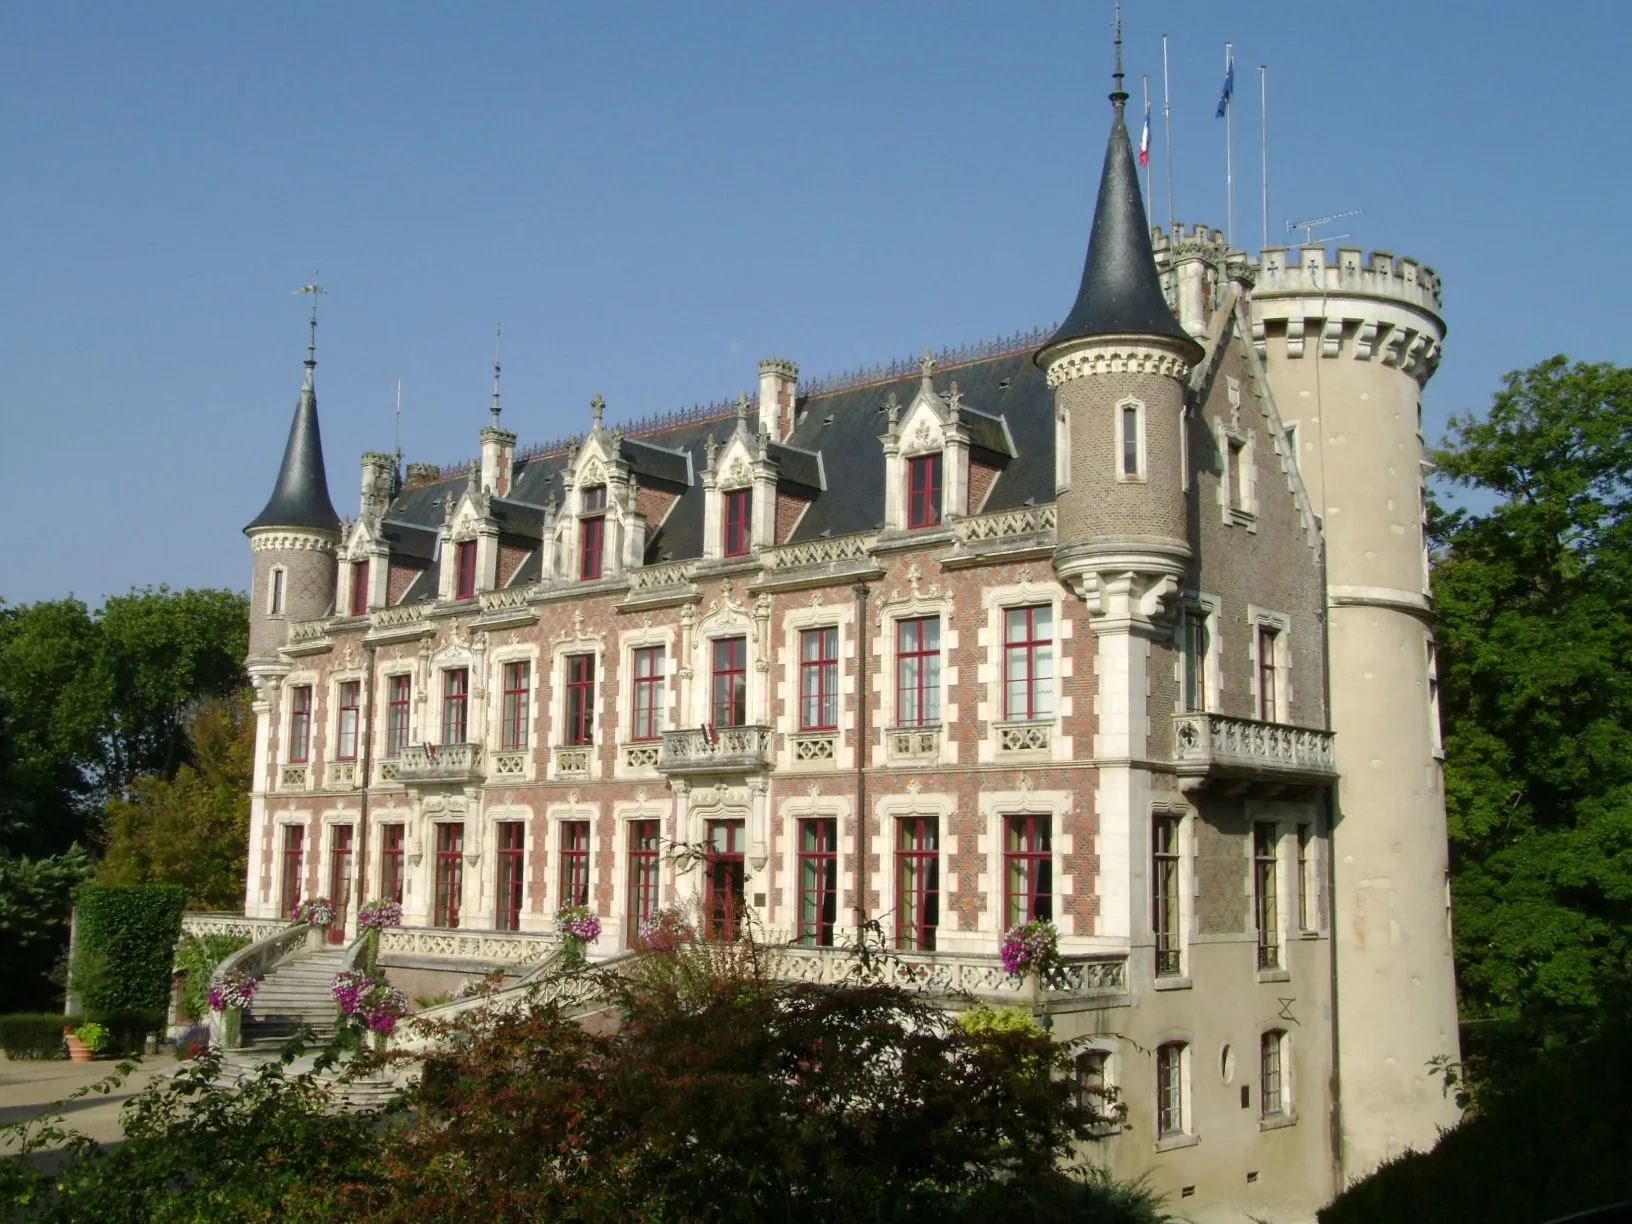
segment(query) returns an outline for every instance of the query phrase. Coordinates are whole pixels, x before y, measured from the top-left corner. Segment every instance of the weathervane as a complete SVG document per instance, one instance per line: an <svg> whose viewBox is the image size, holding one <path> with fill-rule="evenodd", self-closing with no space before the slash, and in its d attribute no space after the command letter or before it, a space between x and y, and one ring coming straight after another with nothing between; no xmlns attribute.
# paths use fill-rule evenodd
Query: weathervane
<svg viewBox="0 0 1632 1224"><path fill-rule="evenodd" d="M495 326L495 357L493 367L493 387L491 411L493 427L498 428L500 421L501 410L500 393L500 381L502 342L502 322Z"/></svg>
<svg viewBox="0 0 1632 1224"><path fill-rule="evenodd" d="M306 295L311 297L311 307L309 321L309 339L306 363L309 370L315 365L315 337L317 326L318 296L328 292L316 281L320 270L314 269L313 281L291 292L297 295Z"/></svg>

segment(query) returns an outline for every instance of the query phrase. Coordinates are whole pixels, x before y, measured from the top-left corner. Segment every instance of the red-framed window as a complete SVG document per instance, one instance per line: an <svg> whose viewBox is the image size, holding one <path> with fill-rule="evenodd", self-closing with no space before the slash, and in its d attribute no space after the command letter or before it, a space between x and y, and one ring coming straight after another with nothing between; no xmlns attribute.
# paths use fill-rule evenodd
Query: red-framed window
<svg viewBox="0 0 1632 1224"><path fill-rule="evenodd" d="M752 504L751 499L752 489L727 491L724 495L724 527L723 552L726 557L745 556L750 550Z"/></svg>
<svg viewBox="0 0 1632 1224"><path fill-rule="evenodd" d="M584 580L599 579L602 575L606 496L606 489L604 485L583 489L581 496L580 541L580 578Z"/></svg>
<svg viewBox="0 0 1632 1224"><path fill-rule="evenodd" d="M665 649L662 645L634 649L632 653L633 689L633 720L630 737L635 741L652 740L660 737L664 722L665 674Z"/></svg>
<svg viewBox="0 0 1632 1224"><path fill-rule="evenodd" d="M721 727L743 726L746 721L746 637L716 639L712 645L712 693L711 710L713 725Z"/></svg>
<svg viewBox="0 0 1632 1224"><path fill-rule="evenodd" d="M800 637L800 730L833 730L837 725L838 686L837 627L825 627L802 630Z"/></svg>
<svg viewBox="0 0 1632 1224"><path fill-rule="evenodd" d="M504 749L525 749L528 744L528 729L530 706L530 663L526 661L505 663L503 670L503 692L501 744Z"/></svg>
<svg viewBox="0 0 1632 1224"><path fill-rule="evenodd" d="M312 686L296 686L290 689L289 759L290 763L304 763L309 760L311 744Z"/></svg>
<svg viewBox="0 0 1632 1224"><path fill-rule="evenodd" d="M905 727L936 725L941 721L941 655L940 622L938 617L928 617L897 621L897 725Z"/></svg>
<svg viewBox="0 0 1632 1224"><path fill-rule="evenodd" d="M707 822L704 861L704 915L711 935L726 939L735 939L742 912L744 896L744 822L740 820L714 820Z"/></svg>
<svg viewBox="0 0 1632 1224"><path fill-rule="evenodd" d="M560 907L583 906L589 903L590 875L590 823L586 820L562 821L559 878Z"/></svg>
<svg viewBox="0 0 1632 1224"><path fill-rule="evenodd" d="M1050 816L1028 814L1005 817L1004 871L1005 927L1040 920L1052 920L1052 861Z"/></svg>
<svg viewBox="0 0 1632 1224"><path fill-rule="evenodd" d="M800 820L799 826L798 875L800 892L798 942L806 946L833 946L837 906L837 821L830 818Z"/></svg>
<svg viewBox="0 0 1632 1224"><path fill-rule="evenodd" d="M381 861L380 894L382 898L401 904L403 897L403 860L405 845L405 826L400 823L390 823L381 825Z"/></svg>
<svg viewBox="0 0 1632 1224"><path fill-rule="evenodd" d="M568 655L565 660L566 744L581 745L593 743L595 694L595 656L591 654Z"/></svg>
<svg viewBox="0 0 1632 1224"><path fill-rule="evenodd" d="M1258 663L1258 717L1261 721L1270 722L1278 721L1277 706L1277 680L1276 657L1278 634L1275 629L1261 626L1257 631Z"/></svg>
<svg viewBox="0 0 1632 1224"><path fill-rule="evenodd" d="M462 897L462 886L464 825L460 822L437 824L436 829L435 886L433 924L438 927L455 928L459 926Z"/></svg>
<svg viewBox="0 0 1632 1224"><path fill-rule="evenodd" d="M359 617L367 614L369 603L369 585L370 563L366 560L352 562L351 570L350 612L352 616Z"/></svg>
<svg viewBox="0 0 1632 1224"><path fill-rule="evenodd" d="M630 947L635 945L641 921L656 913L659 900L659 858L660 844L659 821L655 819L642 819L629 822L628 829L629 838L626 939Z"/></svg>
<svg viewBox="0 0 1632 1224"><path fill-rule="evenodd" d="M935 527L941 523L943 461L940 453L911 458L908 462L908 528Z"/></svg>
<svg viewBox="0 0 1632 1224"><path fill-rule="evenodd" d="M283 833L282 862L280 896L280 910L285 919L292 919L302 899L303 885L302 871L303 867L304 827L295 825L285 825Z"/></svg>
<svg viewBox="0 0 1632 1224"><path fill-rule="evenodd" d="M456 547L456 577L455 598L462 600L474 598L476 592L477 542L473 540L460 542Z"/></svg>
<svg viewBox="0 0 1632 1224"><path fill-rule="evenodd" d="M442 734L442 743L446 745L466 743L468 730L469 672L468 668L456 668L443 671Z"/></svg>
<svg viewBox="0 0 1632 1224"><path fill-rule="evenodd" d="M896 948L911 951L935 951L939 904L939 874L938 823L936 817L910 816L897 819L896 856L896 879L897 899Z"/></svg>
<svg viewBox="0 0 1632 1224"><path fill-rule="evenodd" d="M402 674L388 677L387 726L386 756L396 757L410 742L411 722L410 718L412 681L410 675Z"/></svg>
<svg viewBox="0 0 1632 1224"><path fill-rule="evenodd" d="M352 884L353 844L354 827L350 824L332 825L330 832L330 875L328 895L335 907L335 920L328 928L327 938L330 944L345 944L346 916L350 908Z"/></svg>
<svg viewBox="0 0 1632 1224"><path fill-rule="evenodd" d="M497 888L495 928L502 931L518 931L523 899L523 888L525 864L525 827L522 821L503 821L497 823Z"/></svg>
<svg viewBox="0 0 1632 1224"><path fill-rule="evenodd" d="M1054 710L1054 648L1051 606L1037 605L1004 610L1004 718L1013 722L1052 718Z"/></svg>
<svg viewBox="0 0 1632 1224"><path fill-rule="evenodd" d="M355 760L358 755L358 742L361 681L347 681L340 683L338 691L338 714L337 759L343 761Z"/></svg>

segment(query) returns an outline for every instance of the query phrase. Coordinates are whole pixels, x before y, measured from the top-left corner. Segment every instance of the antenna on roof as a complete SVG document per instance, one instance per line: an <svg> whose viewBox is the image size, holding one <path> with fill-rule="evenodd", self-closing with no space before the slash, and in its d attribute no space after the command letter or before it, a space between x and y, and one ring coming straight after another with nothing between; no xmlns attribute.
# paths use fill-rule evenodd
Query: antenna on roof
<svg viewBox="0 0 1632 1224"><path fill-rule="evenodd" d="M500 382L502 342L502 322L496 325L495 342L495 357L493 367L493 387L491 411L492 417L492 423L495 428L499 426L501 410L500 393Z"/></svg>
<svg viewBox="0 0 1632 1224"><path fill-rule="evenodd" d="M1325 243L1351 237L1351 233L1324 235L1318 240L1312 236L1315 228L1346 218L1363 215L1365 209L1354 209L1317 217L1295 221L1289 220L1284 223L1289 234L1301 229L1305 231L1305 244L1312 244L1318 242Z"/></svg>

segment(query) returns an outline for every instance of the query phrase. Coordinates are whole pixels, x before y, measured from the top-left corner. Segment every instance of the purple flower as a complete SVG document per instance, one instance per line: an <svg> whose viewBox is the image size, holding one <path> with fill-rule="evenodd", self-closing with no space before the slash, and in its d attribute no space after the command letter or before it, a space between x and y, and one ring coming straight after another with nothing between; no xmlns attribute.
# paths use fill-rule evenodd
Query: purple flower
<svg viewBox="0 0 1632 1224"><path fill-rule="evenodd" d="M388 927L401 926L403 918L403 908L398 902L381 899L368 902L361 907L358 914L358 927L381 929Z"/></svg>
<svg viewBox="0 0 1632 1224"><path fill-rule="evenodd" d="M1051 922L1039 920L1011 927L1004 935L1000 945L1000 957L1006 973L1019 978L1029 971L1043 972L1058 960L1058 932Z"/></svg>
<svg viewBox="0 0 1632 1224"><path fill-rule="evenodd" d="M585 905L561 907L556 916L556 927L558 932L565 937L575 939L586 944L596 942L601 931L600 921L597 915Z"/></svg>
<svg viewBox="0 0 1632 1224"><path fill-rule="evenodd" d="M232 970L212 982L208 992L209 1007L214 1011L221 1012L248 1007L256 994L260 984L255 978L240 970Z"/></svg>

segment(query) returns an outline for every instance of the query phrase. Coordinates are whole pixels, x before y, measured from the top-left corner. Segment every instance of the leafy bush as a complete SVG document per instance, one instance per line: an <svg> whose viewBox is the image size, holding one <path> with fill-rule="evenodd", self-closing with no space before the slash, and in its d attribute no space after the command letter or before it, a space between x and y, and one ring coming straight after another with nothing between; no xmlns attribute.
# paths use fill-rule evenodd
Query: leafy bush
<svg viewBox="0 0 1632 1224"><path fill-rule="evenodd" d="M1511 1051L1504 1058L1501 1078L1480 1084L1469 1115L1426 1153L1407 1152L1349 1189L1319 1213L1320 1224L1369 1224L1373 1221L1409 1220L1416 1224L1477 1220L1484 1224L1534 1224L1632 1198L1632 1022L1623 1020L1569 1047L1532 1050L1528 1066L1517 1066Z"/></svg>
<svg viewBox="0 0 1632 1224"><path fill-rule="evenodd" d="M83 1022L83 1017L58 1013L14 1013L0 1016L0 1046L11 1059L56 1059L64 1056L63 1031L65 1027L74 1027Z"/></svg>
<svg viewBox="0 0 1632 1224"><path fill-rule="evenodd" d="M208 994L211 978L216 967L232 953L250 944L248 937L220 934L200 936L184 933L174 959L186 970L186 980L181 993L180 1006L184 1018L193 1022L202 1019L208 1009Z"/></svg>
<svg viewBox="0 0 1632 1224"><path fill-rule="evenodd" d="M77 945L84 960L100 961L100 969L86 991L78 981L72 984L79 1003L90 1015L132 1012L164 1012L168 999L175 948L180 932L185 890L180 886L86 884L76 891Z"/></svg>
<svg viewBox="0 0 1632 1224"><path fill-rule="evenodd" d="M73 1030L73 1035L94 1053L100 1054L107 1051L112 1044L112 1035L109 1029L102 1024L92 1021L83 1024Z"/></svg>

